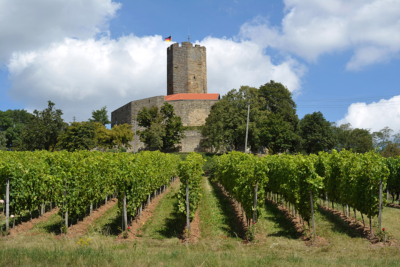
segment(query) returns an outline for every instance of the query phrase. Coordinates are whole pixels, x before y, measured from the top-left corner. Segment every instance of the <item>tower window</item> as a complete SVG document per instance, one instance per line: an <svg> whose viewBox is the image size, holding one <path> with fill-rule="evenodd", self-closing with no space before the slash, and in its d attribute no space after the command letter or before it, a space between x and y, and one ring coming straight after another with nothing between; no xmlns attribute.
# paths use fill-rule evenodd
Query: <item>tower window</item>
<svg viewBox="0 0 400 267"><path fill-rule="evenodd" d="M194 75L193 79L194 77L194 81L196 79Z"/></svg>

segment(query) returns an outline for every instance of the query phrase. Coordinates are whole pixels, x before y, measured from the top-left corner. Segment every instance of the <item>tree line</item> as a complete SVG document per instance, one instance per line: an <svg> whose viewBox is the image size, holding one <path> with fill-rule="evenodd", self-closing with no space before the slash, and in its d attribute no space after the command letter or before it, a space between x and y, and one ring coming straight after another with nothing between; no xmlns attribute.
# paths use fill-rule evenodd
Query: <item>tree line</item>
<svg viewBox="0 0 400 267"><path fill-rule="evenodd" d="M245 86L230 91L222 97L220 101L212 106L211 111L202 129L203 141L203 146L219 151L243 150L245 141L248 105L250 101L250 107L248 131L248 145L253 153L259 152L262 148L266 148L271 155L284 152L309 154L324 151L350 149L355 152L362 153L375 149L386 157L400 155L400 133L393 134L393 130L387 127L377 132L371 132L370 129L353 128L349 123L340 125L327 121L321 112L315 112L311 114L307 114L299 120L296 110L296 105L289 90L280 83L272 81L257 88Z"/></svg>
<svg viewBox="0 0 400 267"><path fill-rule="evenodd" d="M107 113L106 106L100 109L92 112L92 117L87 121L67 123L62 119L62 110L55 108L55 103L48 101L48 107L42 111L34 110L32 114L24 110L14 110L0 111L0 150L28 151L39 150L45 150L49 151L64 150L70 151L81 150L90 150L94 148L114 149L115 148L130 147L129 142L133 137L130 125L124 124L115 126L108 130L105 125L110 124Z"/></svg>
<svg viewBox="0 0 400 267"><path fill-rule="evenodd" d="M387 127L377 132L373 132L369 129L353 128L349 123L340 125L327 121L321 112L308 113L300 120L297 114L296 107L292 93L280 83L272 81L257 88L246 86L231 90L212 106L210 114L206 119L205 125L201 127L202 138L202 146L210 149L214 152L222 152L235 150L244 151L248 106L250 102L248 133L248 146L253 153L257 153L267 148L269 154L290 153L299 153L308 154L335 149L339 151L345 149L360 153L364 153L374 149L385 157L392 157L400 155L400 133L394 134L394 131ZM131 124L114 125L110 130L104 126L111 123L108 119L106 107L92 111L92 118L82 122L65 123L62 118L63 113L60 109L56 109L54 102L48 101L48 107L42 111L35 110L32 115L24 110L14 110L0 111L0 150L46 150L50 151L61 150L73 151L78 150L90 150L94 148L117 149L129 148L134 136ZM173 106L166 102L161 108L155 107L148 108L144 107L137 115L136 120L140 129L137 133L140 140L146 145L146 149L166 151L174 150L185 136L184 131L188 128L183 126L181 118L175 114Z"/></svg>

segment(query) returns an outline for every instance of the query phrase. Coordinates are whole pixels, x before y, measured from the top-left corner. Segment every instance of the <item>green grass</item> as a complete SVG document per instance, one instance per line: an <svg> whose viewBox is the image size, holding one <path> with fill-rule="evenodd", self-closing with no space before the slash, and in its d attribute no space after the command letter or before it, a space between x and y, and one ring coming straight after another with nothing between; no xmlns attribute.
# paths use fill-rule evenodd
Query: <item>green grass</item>
<svg viewBox="0 0 400 267"><path fill-rule="evenodd" d="M118 214L118 204L116 204L106 211L105 211L103 215L95 220L92 227L88 230L92 233L95 232L101 233L102 235L109 236L109 235L114 236L118 236L121 232L119 228L122 227L122 219L121 214Z"/></svg>
<svg viewBox="0 0 400 267"><path fill-rule="evenodd" d="M220 189L208 179L204 177L202 182L203 190L203 197L199 205L200 213L200 227L202 238L207 240L220 239L224 237L236 238L240 235L240 231L236 221L235 215L230 205L229 200L224 197Z"/></svg>
<svg viewBox="0 0 400 267"><path fill-rule="evenodd" d="M139 231L141 236L145 238L158 239L160 240L165 239L174 239L177 243L178 237L182 232L185 225L183 220L179 218L175 210L175 206L177 203L177 199L175 196L179 189L180 183L179 181L172 186L170 191L160 200L152 216L143 226Z"/></svg>
<svg viewBox="0 0 400 267"><path fill-rule="evenodd" d="M34 225L32 229L27 232L29 233L41 233L56 234L60 234L61 232L61 222L63 221L61 217L58 213L54 214L50 217L50 218L45 221L38 223L34 224Z"/></svg>

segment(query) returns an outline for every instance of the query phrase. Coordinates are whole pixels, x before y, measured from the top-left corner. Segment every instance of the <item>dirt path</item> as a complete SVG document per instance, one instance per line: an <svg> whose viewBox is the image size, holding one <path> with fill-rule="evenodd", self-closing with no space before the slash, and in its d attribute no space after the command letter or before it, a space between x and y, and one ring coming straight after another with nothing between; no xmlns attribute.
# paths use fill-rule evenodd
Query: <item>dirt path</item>
<svg viewBox="0 0 400 267"><path fill-rule="evenodd" d="M24 222L20 224L15 226L15 228L10 229L9 236L14 236L20 234L18 233L22 233L26 232L34 227L35 224L43 222L47 220L52 216L58 212L59 210L58 208L54 208L51 212L47 212L41 217L36 218L31 221ZM10 228L12 225L12 220L10 223Z"/></svg>
<svg viewBox="0 0 400 267"><path fill-rule="evenodd" d="M67 236L72 237L79 235L83 235L88 231L90 227L94 227L93 226L94 221L100 217L108 210L117 204L118 200L115 198L108 201L107 204L101 206L93 211L92 216L88 216L83 219L83 221L80 221L76 224L68 228L68 232Z"/></svg>
<svg viewBox="0 0 400 267"><path fill-rule="evenodd" d="M200 224L200 218L199 214L200 210L200 204L195 214L194 218L190 224L190 229L191 227L189 238L187 238L186 229L188 227L185 227L185 231L184 232L180 238L180 242L183 243L187 243L187 242L192 244L197 243L199 238L201 237Z"/></svg>

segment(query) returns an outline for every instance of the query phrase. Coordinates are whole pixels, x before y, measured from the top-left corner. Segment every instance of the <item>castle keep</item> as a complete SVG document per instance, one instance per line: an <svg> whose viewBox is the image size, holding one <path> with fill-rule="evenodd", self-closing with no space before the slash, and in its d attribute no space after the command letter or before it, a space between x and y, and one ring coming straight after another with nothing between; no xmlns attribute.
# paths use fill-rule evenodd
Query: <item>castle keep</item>
<svg viewBox="0 0 400 267"><path fill-rule="evenodd" d="M186 93L198 93L207 94L207 82L206 59L206 48L199 45L192 46L191 42L183 42L181 48L177 42L167 49L167 95Z"/></svg>
<svg viewBox="0 0 400 267"><path fill-rule="evenodd" d="M166 101L173 106L176 115L181 117L184 126L201 126L205 124L205 120L209 115L212 105L219 101L219 94L207 94L207 76L206 53L206 48L199 45L194 46L189 42L183 42L181 46L176 42L167 48L167 96L155 96L144 99L132 101L121 107L115 110L111 114L111 126L127 123L133 126L135 122L134 117L143 107L150 108L153 106L160 108ZM200 144L201 136L200 131L185 131L186 138L182 140L179 148L179 152L204 151ZM136 150L140 150L145 149L145 144L141 142L137 135L136 146ZM135 141L131 141L132 148ZM139 126L136 130L141 130Z"/></svg>

